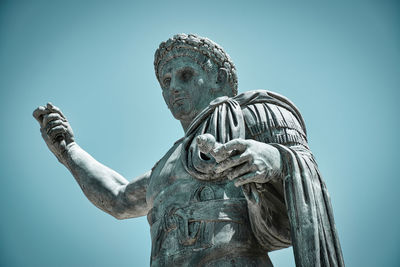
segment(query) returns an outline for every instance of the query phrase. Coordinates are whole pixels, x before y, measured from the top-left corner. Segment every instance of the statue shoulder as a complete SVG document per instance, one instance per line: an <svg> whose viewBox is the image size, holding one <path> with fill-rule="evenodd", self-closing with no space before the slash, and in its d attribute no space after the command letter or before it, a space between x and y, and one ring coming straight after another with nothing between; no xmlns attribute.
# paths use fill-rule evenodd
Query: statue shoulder
<svg viewBox="0 0 400 267"><path fill-rule="evenodd" d="M257 90L255 91L249 91L237 96L236 99L241 106L246 126L246 131L248 136L253 139L267 143L278 143L286 145L295 145L299 144L307 146L307 141L306 128L302 117L297 107L289 100L287 98L276 93L264 90Z"/></svg>

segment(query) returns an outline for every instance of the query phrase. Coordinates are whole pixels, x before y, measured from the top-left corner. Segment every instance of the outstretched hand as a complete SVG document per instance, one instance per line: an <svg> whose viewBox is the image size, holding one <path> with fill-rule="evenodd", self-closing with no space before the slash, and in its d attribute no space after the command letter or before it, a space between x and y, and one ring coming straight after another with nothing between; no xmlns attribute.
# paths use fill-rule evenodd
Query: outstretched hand
<svg viewBox="0 0 400 267"><path fill-rule="evenodd" d="M280 153L277 148L267 144L253 140L235 139L223 144L216 142L214 136L208 134L204 134L197 137L197 143L201 152L212 156L216 160L215 171L217 173L227 172L226 173L227 178L234 181L235 186L240 186L251 182L262 183L268 182L272 179L282 177L282 163Z"/></svg>
<svg viewBox="0 0 400 267"><path fill-rule="evenodd" d="M62 155L68 148L74 144L74 135L71 127L68 121L59 108L55 106L48 102L46 106L39 106L33 113L33 117L39 122L40 126L40 130L43 138L49 148L59 161L63 162Z"/></svg>

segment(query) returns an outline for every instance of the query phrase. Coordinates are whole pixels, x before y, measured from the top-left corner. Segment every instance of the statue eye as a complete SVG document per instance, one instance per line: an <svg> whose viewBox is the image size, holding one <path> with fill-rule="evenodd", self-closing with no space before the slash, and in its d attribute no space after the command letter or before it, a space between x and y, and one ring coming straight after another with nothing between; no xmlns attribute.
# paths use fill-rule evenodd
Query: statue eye
<svg viewBox="0 0 400 267"><path fill-rule="evenodd" d="M163 80L163 84L165 87L169 87L170 86L171 78L168 77Z"/></svg>
<svg viewBox="0 0 400 267"><path fill-rule="evenodd" d="M193 71L191 70L186 70L182 71L182 72L180 76L180 79L185 82L187 82L191 79L193 75Z"/></svg>

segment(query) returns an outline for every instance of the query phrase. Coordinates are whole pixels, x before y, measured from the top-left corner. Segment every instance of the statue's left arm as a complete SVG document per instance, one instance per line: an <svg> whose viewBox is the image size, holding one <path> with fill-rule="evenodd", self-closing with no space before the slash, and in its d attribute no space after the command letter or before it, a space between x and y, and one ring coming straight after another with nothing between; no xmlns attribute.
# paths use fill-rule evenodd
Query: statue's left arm
<svg viewBox="0 0 400 267"><path fill-rule="evenodd" d="M248 202L250 222L254 233L260 244L269 251L275 250L293 245L294 253L297 266L344 266L343 258L335 225L329 196L313 156L308 147L305 129L291 111L274 104L262 103L248 106L242 110L246 124L246 139L235 139L215 148L214 153L218 156L229 155L229 151L234 151L234 155L222 160L216 168L216 172L226 172L228 178L234 181L236 186L241 186Z"/></svg>

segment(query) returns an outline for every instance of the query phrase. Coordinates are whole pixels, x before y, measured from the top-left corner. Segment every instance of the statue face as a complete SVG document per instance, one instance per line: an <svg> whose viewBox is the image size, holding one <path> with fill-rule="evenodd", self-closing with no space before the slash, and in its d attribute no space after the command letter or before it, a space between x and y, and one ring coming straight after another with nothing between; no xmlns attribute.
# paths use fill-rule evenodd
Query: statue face
<svg viewBox="0 0 400 267"><path fill-rule="evenodd" d="M171 60L166 63L160 73L161 75L161 86L163 90L163 96L165 101L175 118L184 122L192 122L190 121L216 97L212 93L213 86L215 88L218 73L214 70L205 71L196 61L189 57L183 56Z"/></svg>

